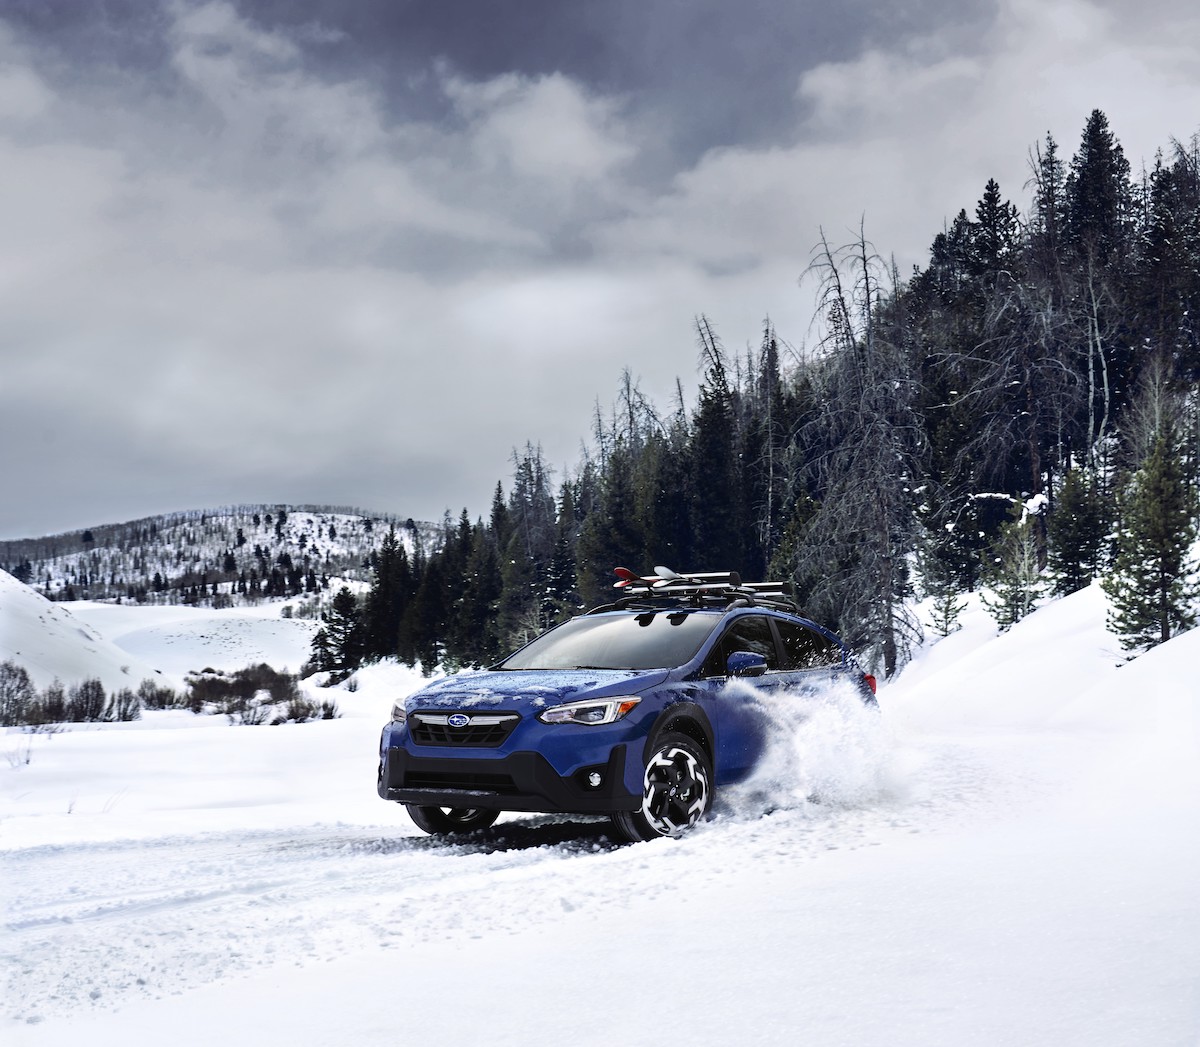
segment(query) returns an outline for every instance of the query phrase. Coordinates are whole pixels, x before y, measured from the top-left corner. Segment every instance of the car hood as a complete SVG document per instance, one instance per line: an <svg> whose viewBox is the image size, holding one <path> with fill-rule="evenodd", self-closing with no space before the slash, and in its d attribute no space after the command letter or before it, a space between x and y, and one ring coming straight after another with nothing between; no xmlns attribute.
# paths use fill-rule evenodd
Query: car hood
<svg viewBox="0 0 1200 1047"><path fill-rule="evenodd" d="M554 670L484 671L460 673L435 682L412 694L405 702L409 710L421 709L508 708L526 707L540 709L568 702L636 693L659 684L668 676L668 669L642 671L618 670Z"/></svg>

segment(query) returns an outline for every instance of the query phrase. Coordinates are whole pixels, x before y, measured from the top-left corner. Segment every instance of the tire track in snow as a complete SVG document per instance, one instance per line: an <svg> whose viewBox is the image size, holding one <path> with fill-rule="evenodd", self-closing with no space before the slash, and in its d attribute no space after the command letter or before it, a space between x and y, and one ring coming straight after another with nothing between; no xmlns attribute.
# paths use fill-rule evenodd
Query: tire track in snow
<svg viewBox="0 0 1200 1047"><path fill-rule="evenodd" d="M507 819L471 840L447 841L382 829L319 825L301 830L246 832L0 852L10 896L2 958L9 975L5 1009L13 1019L34 1021L91 1007L117 1008L130 997L161 997L265 967L311 964L402 942L470 938L516 932L582 908L600 920L638 900L670 894L689 882L734 883L748 863L794 866L838 850L878 847L911 832L932 832L1024 811L1065 775L1061 738L1029 740L1029 763L1013 767L1011 751L946 738L898 748L909 760L904 787L872 804L821 803L754 793L724 807L715 819L681 840L618 847L602 821L543 817Z"/></svg>

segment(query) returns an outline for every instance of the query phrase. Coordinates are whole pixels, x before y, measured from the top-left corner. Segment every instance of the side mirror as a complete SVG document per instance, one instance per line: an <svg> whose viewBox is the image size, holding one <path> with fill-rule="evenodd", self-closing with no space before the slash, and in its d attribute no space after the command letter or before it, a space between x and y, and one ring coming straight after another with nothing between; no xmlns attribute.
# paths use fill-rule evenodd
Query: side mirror
<svg viewBox="0 0 1200 1047"><path fill-rule="evenodd" d="M728 677L758 677L764 675L767 671L767 661L763 655L742 651L735 651L728 656L726 666Z"/></svg>

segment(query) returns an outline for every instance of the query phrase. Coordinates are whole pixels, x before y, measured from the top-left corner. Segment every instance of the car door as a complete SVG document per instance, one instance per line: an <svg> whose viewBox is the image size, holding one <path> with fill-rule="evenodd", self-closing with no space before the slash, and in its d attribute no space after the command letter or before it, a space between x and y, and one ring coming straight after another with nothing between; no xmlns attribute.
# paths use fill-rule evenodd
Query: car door
<svg viewBox="0 0 1200 1047"><path fill-rule="evenodd" d="M716 736L716 768L718 784L742 778L755 763L763 747L765 721L754 693L772 690L785 680L780 671L782 662L778 643L768 615L750 614L736 617L727 623L702 664L700 675L705 697L703 703ZM726 665L729 654L743 652L761 655L766 660L767 670L762 676L741 678L748 687L730 686Z"/></svg>

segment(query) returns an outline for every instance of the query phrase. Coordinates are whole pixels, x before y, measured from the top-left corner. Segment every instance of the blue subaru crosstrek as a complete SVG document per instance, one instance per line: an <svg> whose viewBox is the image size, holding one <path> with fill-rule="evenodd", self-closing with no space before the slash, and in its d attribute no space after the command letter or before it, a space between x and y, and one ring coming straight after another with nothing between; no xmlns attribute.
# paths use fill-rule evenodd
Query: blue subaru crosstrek
<svg viewBox="0 0 1200 1047"><path fill-rule="evenodd" d="M654 576L642 577L618 568L620 599L550 629L492 668L448 676L396 702L381 738L378 795L404 804L417 827L432 834L461 833L490 826L503 811L608 814L622 838L635 841L682 834L707 814L716 789L747 777L764 747L766 725L748 688L728 686L736 678L757 689L813 690L840 679L859 687L864 702L874 703L875 680L856 664L845 644L830 631L798 615L780 583L742 583L736 573L686 576L658 567Z"/></svg>

